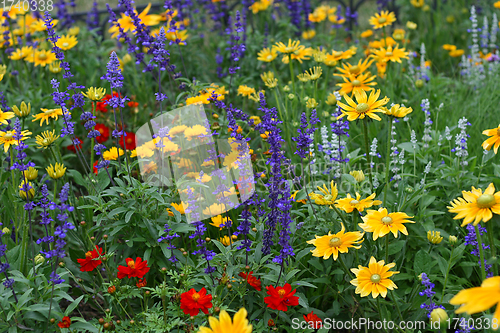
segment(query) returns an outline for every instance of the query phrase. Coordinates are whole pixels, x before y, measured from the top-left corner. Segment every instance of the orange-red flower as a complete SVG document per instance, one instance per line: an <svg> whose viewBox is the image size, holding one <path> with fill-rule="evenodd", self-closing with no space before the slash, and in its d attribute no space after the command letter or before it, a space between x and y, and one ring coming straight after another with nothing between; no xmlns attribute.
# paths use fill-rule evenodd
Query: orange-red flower
<svg viewBox="0 0 500 333"><path fill-rule="evenodd" d="M145 287L147 284L147 282L145 278L141 279L136 283L136 285L139 289L140 288Z"/></svg>
<svg viewBox="0 0 500 333"><path fill-rule="evenodd" d="M134 101L129 101L127 104L128 106L134 108L132 107L136 107L140 104Z"/></svg>
<svg viewBox="0 0 500 333"><path fill-rule="evenodd" d="M204 287L198 292L193 288L187 292L181 294L181 308L185 314L189 314L191 316L195 316L199 313L200 309L203 313L208 314L208 309L212 308L212 295L206 293L206 289Z"/></svg>
<svg viewBox="0 0 500 333"><path fill-rule="evenodd" d="M279 287L275 288L271 285L266 287L268 296L264 298L265 303L267 304L269 308L281 311L287 311L289 306L295 306L299 304L299 297L293 296L297 290L292 290L291 285L287 283L283 287Z"/></svg>
<svg viewBox="0 0 500 333"><path fill-rule="evenodd" d="M126 134L124 139L122 138L119 139L119 143L122 148L124 148L123 140L124 142L125 140L125 146L127 150L132 150L136 148L136 137L135 133L131 132L125 132L125 134Z"/></svg>
<svg viewBox="0 0 500 333"><path fill-rule="evenodd" d="M106 126L103 124L96 124L94 129L100 132L100 136L98 136L94 139L99 143L102 143L108 140L110 135L110 129Z"/></svg>
<svg viewBox="0 0 500 333"><path fill-rule="evenodd" d="M246 280L248 284L258 291L261 291L261 280L252 275L253 271L250 271L248 274L243 272L240 272L238 275Z"/></svg>
<svg viewBox="0 0 500 333"><path fill-rule="evenodd" d="M133 277L137 277L142 279L144 276L150 269L147 265L147 260L143 261L140 257L137 257L135 263L132 258L127 258L126 261L127 266L120 265L118 268L118 278L121 279L125 277L131 278Z"/></svg>
<svg viewBox="0 0 500 333"><path fill-rule="evenodd" d="M65 316L61 319L63 320L59 322L58 325L61 328L69 328L71 324L71 319L67 316Z"/></svg>
<svg viewBox="0 0 500 333"><path fill-rule="evenodd" d="M77 259L77 261L80 265L80 271L84 272L88 272L93 271L96 267L102 263L102 261L98 259L103 253L103 249L96 245L94 250L86 252L85 257L84 259Z"/></svg>
<svg viewBox="0 0 500 333"><path fill-rule="evenodd" d="M322 328L322 320L315 314L312 312L306 315L303 315L304 319L308 324L308 328L314 329L318 329Z"/></svg>

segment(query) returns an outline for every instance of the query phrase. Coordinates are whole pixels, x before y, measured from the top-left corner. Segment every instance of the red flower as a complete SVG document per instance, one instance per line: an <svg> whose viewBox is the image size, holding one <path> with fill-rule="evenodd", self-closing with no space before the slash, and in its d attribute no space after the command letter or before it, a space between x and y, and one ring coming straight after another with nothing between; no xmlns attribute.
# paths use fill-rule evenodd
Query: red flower
<svg viewBox="0 0 500 333"><path fill-rule="evenodd" d="M102 255L103 251L102 248L101 248L96 245L94 250L86 252L85 257L85 259L77 259L77 260L80 265L80 271L84 272L88 272L93 271L96 267L102 263L102 261L98 259L100 255Z"/></svg>
<svg viewBox="0 0 500 333"><path fill-rule="evenodd" d="M76 148L74 144L72 144L67 146L67 149L75 153L76 153ZM77 147L80 151L82 148L82 143L83 141L79 138L77 137L74 139L78 140L79 144L78 143Z"/></svg>
<svg viewBox="0 0 500 333"><path fill-rule="evenodd" d="M123 144L123 140L125 140L125 145L127 150L132 150L136 148L136 137L135 133L131 132L125 132L126 135L124 139L122 138L120 138L119 143L122 148L124 147Z"/></svg>
<svg viewBox="0 0 500 333"><path fill-rule="evenodd" d="M110 129L106 126L103 124L96 124L95 129L96 130L100 132L100 136L98 136L94 139L99 143L102 143L108 140L109 138L110 133Z"/></svg>
<svg viewBox="0 0 500 333"><path fill-rule="evenodd" d="M319 329L322 328L322 320L315 314L312 312L306 315L303 315L305 321L309 324L308 327L309 328Z"/></svg>
<svg viewBox="0 0 500 333"><path fill-rule="evenodd" d="M250 271L248 274L243 272L240 272L239 275L241 277L245 279L246 279L247 283L255 289L259 291L261 291L261 280L252 275L253 271Z"/></svg>
<svg viewBox="0 0 500 333"><path fill-rule="evenodd" d="M134 101L131 101L127 103L129 107L133 108L138 106L140 104Z"/></svg>
<svg viewBox="0 0 500 333"><path fill-rule="evenodd" d="M145 287L147 284L147 282L145 278L141 279L136 283L136 285L139 289L140 288Z"/></svg>
<svg viewBox="0 0 500 333"><path fill-rule="evenodd" d="M93 170L94 174L98 174L97 164L99 163L99 160L96 160L93 165Z"/></svg>
<svg viewBox="0 0 500 333"><path fill-rule="evenodd" d="M189 314L190 316L194 316L198 314L200 309L203 313L208 314L208 309L212 308L212 295L207 295L205 290L207 289L203 288L197 293L193 287L192 289L185 293L181 294L181 308L185 314Z"/></svg>
<svg viewBox="0 0 500 333"><path fill-rule="evenodd" d="M120 265L118 268L118 278L121 279L127 276L129 278L135 277L142 278L151 269L147 265L147 260L143 261L140 257L137 257L135 263L133 259L129 258L126 259L127 266Z"/></svg>
<svg viewBox="0 0 500 333"><path fill-rule="evenodd" d="M59 322L58 325L61 328L69 328L71 324L71 321L69 317L67 316L65 316L61 319L63 320Z"/></svg>
<svg viewBox="0 0 500 333"><path fill-rule="evenodd" d="M107 103L112 97L112 95L108 94L106 94L102 99L101 101L96 103L96 110L104 113L108 112ZM116 92L113 92L113 96L119 97L118 96L120 95Z"/></svg>
<svg viewBox="0 0 500 333"><path fill-rule="evenodd" d="M299 297L293 296L297 290L292 290L291 285L287 283L283 287L279 287L275 288L271 285L266 287L268 296L264 298L265 303L268 304L269 308L281 311L287 311L289 306L295 306L299 304Z"/></svg>

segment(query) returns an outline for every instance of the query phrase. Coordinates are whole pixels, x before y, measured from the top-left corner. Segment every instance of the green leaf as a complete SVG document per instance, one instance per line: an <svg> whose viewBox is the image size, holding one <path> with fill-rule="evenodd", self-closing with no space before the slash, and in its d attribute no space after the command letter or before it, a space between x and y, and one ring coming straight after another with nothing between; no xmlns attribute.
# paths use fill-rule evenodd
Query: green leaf
<svg viewBox="0 0 500 333"><path fill-rule="evenodd" d="M414 268L415 274L419 275L420 274L424 272L429 273L431 269L435 264L436 263L429 254L425 250L421 249L416 253L414 261Z"/></svg>
<svg viewBox="0 0 500 333"><path fill-rule="evenodd" d="M76 299L66 308L65 313L64 311L65 316L70 316L73 311L78 305L84 297L84 295L81 295L80 297Z"/></svg>

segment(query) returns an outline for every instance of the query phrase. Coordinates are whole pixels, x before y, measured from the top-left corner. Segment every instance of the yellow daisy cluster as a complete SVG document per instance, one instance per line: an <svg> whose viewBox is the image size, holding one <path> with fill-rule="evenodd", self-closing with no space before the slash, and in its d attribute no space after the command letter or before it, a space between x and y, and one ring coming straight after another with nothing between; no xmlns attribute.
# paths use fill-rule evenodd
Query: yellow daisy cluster
<svg viewBox="0 0 500 333"><path fill-rule="evenodd" d="M463 53L466 52L462 49L456 49L458 48L454 45L450 44L445 44L441 47L445 50L449 52L449 56L454 57L460 57L465 54Z"/></svg>

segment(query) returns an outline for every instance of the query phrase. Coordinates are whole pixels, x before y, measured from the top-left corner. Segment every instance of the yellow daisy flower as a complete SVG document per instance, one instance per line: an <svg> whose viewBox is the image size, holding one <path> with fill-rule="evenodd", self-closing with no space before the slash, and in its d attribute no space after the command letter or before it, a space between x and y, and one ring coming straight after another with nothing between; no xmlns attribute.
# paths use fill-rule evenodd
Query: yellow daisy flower
<svg viewBox="0 0 500 333"><path fill-rule="evenodd" d="M0 131L0 145L4 145L4 152L6 152L9 150L10 146L14 145L17 146L18 144L18 140L13 137L17 134L15 130L10 130L12 131L8 131L4 132ZM28 139L28 136L32 134L32 133L27 130L25 130L21 132L22 136L21 141Z"/></svg>
<svg viewBox="0 0 500 333"><path fill-rule="evenodd" d="M379 12L381 13L377 13L369 19L369 23L375 28L373 29L379 29L390 25L397 20L396 19L394 12L384 11Z"/></svg>
<svg viewBox="0 0 500 333"><path fill-rule="evenodd" d="M38 170L33 167L29 167L28 170L24 171L24 176L28 181L32 181L36 179L38 176Z"/></svg>
<svg viewBox="0 0 500 333"><path fill-rule="evenodd" d="M41 135L37 135L35 139L39 149L45 149L47 148L56 141L59 137L59 135L55 136L55 130L50 131L46 130L48 131L44 131Z"/></svg>
<svg viewBox="0 0 500 333"><path fill-rule="evenodd" d="M58 121L58 117L63 115L62 109L61 108L55 109L47 109L41 108L42 112L32 116L36 119L31 120L34 122L40 120L40 126L42 126L44 121L46 121L47 125L49 124L49 118L51 118Z"/></svg>
<svg viewBox="0 0 500 333"><path fill-rule="evenodd" d="M374 59L367 58L364 60L359 60L357 64L356 65L352 65L349 63L342 63L342 67L336 67L336 68L341 74L332 74L335 76L341 76L339 77L348 76L355 76L362 75L364 71L365 71L370 67L374 60Z"/></svg>
<svg viewBox="0 0 500 333"><path fill-rule="evenodd" d="M362 297L367 297L371 292L373 299L380 295L385 298L387 294L387 290L393 290L398 288L392 280L388 279L395 274L400 273L397 271L388 271L397 264L391 263L386 265L384 260L377 261L372 255L367 268L360 265L356 268L351 268L351 270L357 277L349 282L356 287L355 293L360 295Z"/></svg>
<svg viewBox="0 0 500 333"><path fill-rule="evenodd" d="M373 206L382 204L381 200L373 200L377 194L374 193L365 199L361 199L360 194L356 192L356 200L348 193L346 198L336 200L335 205L338 208L346 212L347 213L351 213L355 208L359 212L365 211L363 209L369 208Z"/></svg>
<svg viewBox="0 0 500 333"><path fill-rule="evenodd" d="M76 37L72 35L63 35L58 40L56 44L56 46L63 50L69 50L76 46L78 43L78 41Z"/></svg>
<svg viewBox="0 0 500 333"><path fill-rule="evenodd" d="M228 222L230 223L233 221L228 217L224 217L223 219L222 215L218 215L216 216L211 218L212 223L211 221L210 225L220 228L220 230L224 227L225 227Z"/></svg>
<svg viewBox="0 0 500 333"><path fill-rule="evenodd" d="M462 223L462 227L473 222L475 227L480 221L487 222L493 217L493 214L500 214L500 192L496 192L493 183L490 183L486 190L483 193L481 189L477 189L473 186L471 191L462 191L463 198L458 198L451 202L451 207L447 207L451 213L458 213L453 219L464 219Z"/></svg>
<svg viewBox="0 0 500 333"><path fill-rule="evenodd" d="M231 206L223 204L219 204L215 203L211 205L203 210L203 214L208 215L219 215L223 213L232 208Z"/></svg>
<svg viewBox="0 0 500 333"><path fill-rule="evenodd" d="M208 99L211 97L207 94L202 94L202 95L191 97L186 99L186 105L189 105L197 103L208 104L210 103Z"/></svg>
<svg viewBox="0 0 500 333"><path fill-rule="evenodd" d="M370 72L357 76L341 76L344 81L343 83L336 84L342 88L338 91L342 95L364 91L369 91L375 89L371 87L378 83L373 81L376 77L376 75L371 76Z"/></svg>
<svg viewBox="0 0 500 333"><path fill-rule="evenodd" d="M270 62L274 60L277 56L278 55L276 50L274 47L270 49L269 48L265 48L258 52L258 55L257 60L265 62Z"/></svg>
<svg viewBox="0 0 500 333"><path fill-rule="evenodd" d="M303 64L303 60L309 60L311 55L313 54L313 49L311 48L305 48L302 44L297 50L290 54L286 55L283 56L282 61L284 64L288 64L290 60L290 59L299 61L299 63Z"/></svg>
<svg viewBox="0 0 500 333"><path fill-rule="evenodd" d="M191 141L193 137L197 137L202 135L206 135L208 132L206 127L202 125L194 125L196 126L189 127L185 129L184 134L188 141Z"/></svg>
<svg viewBox="0 0 500 333"><path fill-rule="evenodd" d="M25 58L31 54L33 54L33 48L30 46L25 46L21 48L17 48L9 57L11 60L20 60Z"/></svg>
<svg viewBox="0 0 500 333"><path fill-rule="evenodd" d="M117 147L113 147L108 150L104 152L103 153L103 159L106 160L117 160L118 158L118 156L120 156L124 155L124 151L120 148L119 150Z"/></svg>
<svg viewBox="0 0 500 333"><path fill-rule="evenodd" d="M40 66L44 67L49 64L57 60L56 55L50 51L42 50L36 50L34 54L32 53L25 57L25 61L33 63L36 65L34 66Z"/></svg>
<svg viewBox="0 0 500 333"><path fill-rule="evenodd" d="M439 231L430 231L430 229L427 233L427 238L431 244L440 244L443 239Z"/></svg>
<svg viewBox="0 0 500 333"><path fill-rule="evenodd" d="M185 209L189 206L187 203L180 202L182 203L176 204L178 203L171 203L171 206L182 215L186 214L185 213ZM170 209L167 209L169 216L174 216L174 215Z"/></svg>
<svg viewBox="0 0 500 333"><path fill-rule="evenodd" d="M371 37L373 35L373 31L370 29L363 31L360 35L360 37L365 38Z"/></svg>
<svg viewBox="0 0 500 333"><path fill-rule="evenodd" d="M9 123L6 121L15 117L15 114L12 112L5 112L0 109L0 124L1 124L7 125Z"/></svg>
<svg viewBox="0 0 500 333"><path fill-rule="evenodd" d="M396 45L393 49L393 46L388 46L387 49L383 48L381 48L377 50L371 50L372 54L371 56L376 59L377 59L378 62L388 62L388 61L401 63L401 59L408 59L408 56L409 52L405 52L405 48L401 48L401 49Z"/></svg>
<svg viewBox="0 0 500 333"><path fill-rule="evenodd" d="M19 194L21 198L25 200L27 199L27 195L25 189L28 191L29 199L33 199L33 198L35 194L35 190L33 185L31 182L27 182L29 187L29 189L26 189L25 186L26 182L24 179L19 186Z"/></svg>
<svg viewBox="0 0 500 333"><path fill-rule="evenodd" d="M89 87L86 93L82 92L83 95L89 99L93 101L98 101L102 99L106 93L106 89L103 88Z"/></svg>
<svg viewBox="0 0 500 333"><path fill-rule="evenodd" d="M246 97L250 96L253 93L255 93L255 89L251 87L249 87L245 85L240 85L237 90L237 95L240 95Z"/></svg>
<svg viewBox="0 0 500 333"><path fill-rule="evenodd" d="M292 42L292 41L290 38L287 45L282 42L277 42L274 47L275 47L276 51L277 51L284 54L288 54L293 53L298 50L299 50L300 46L300 41L297 40Z"/></svg>
<svg viewBox="0 0 500 333"><path fill-rule="evenodd" d="M457 49L452 51L450 51L449 54L451 57L460 57L465 53L463 49Z"/></svg>
<svg viewBox="0 0 500 333"><path fill-rule="evenodd" d="M413 111L411 107L406 107L402 105L398 104L394 104L390 109L383 107L384 112L386 115L395 117L400 118L404 117L411 113Z"/></svg>
<svg viewBox="0 0 500 333"><path fill-rule="evenodd" d="M497 154L498 148L500 145L500 124L498 127L493 129L485 130L481 133L484 135L490 136L491 137L486 140L482 143L482 145L483 149L488 150L494 149L495 154Z"/></svg>
<svg viewBox="0 0 500 333"><path fill-rule="evenodd" d="M338 191L337 186L334 182L333 179L330 184L330 188L326 188L328 187L324 183L322 187L318 186L318 190L323 194L318 194L314 193L310 195L311 199L315 201L316 204L321 205L333 205L338 195Z"/></svg>
<svg viewBox="0 0 500 333"><path fill-rule="evenodd" d="M315 37L316 35L316 31L313 29L309 30L307 30L302 32L302 38L306 40L309 40Z"/></svg>
<svg viewBox="0 0 500 333"><path fill-rule="evenodd" d="M356 249L362 248L360 244L363 242L363 233L359 232L349 232L345 233L345 228L342 223L342 229L339 233L333 234L328 233L328 235L322 236L316 236L315 234L315 239L307 241L308 244L311 244L317 247L313 250L311 250L313 256L318 257L323 257L326 261L332 254L334 260L337 260L339 253L348 253L348 248L352 247Z"/></svg>
<svg viewBox="0 0 500 333"><path fill-rule="evenodd" d="M234 316L233 321L228 313L224 310L220 311L219 320L211 316L208 319L211 328L204 327L200 327L198 333L229 333L227 332L236 333L252 333L252 325L250 325L247 316L247 312L245 308L241 308Z"/></svg>
<svg viewBox="0 0 500 333"><path fill-rule="evenodd" d="M462 290L449 301L450 304L455 305L462 305L454 313L466 313L470 315L487 310L496 304L497 306L493 316L493 323L497 323L491 328L497 329L500 322L500 276L496 276L485 279L482 283L480 287L475 287L463 290Z"/></svg>
<svg viewBox="0 0 500 333"><path fill-rule="evenodd" d="M373 232L373 241L384 236L391 232L392 232L395 238L399 237L398 236L398 231L408 236L407 230L403 223L416 223L413 221L409 220L409 218L413 218L402 212L388 213L387 208L379 208L378 212L377 210L367 210L367 215L362 217L363 223L359 223L359 226L366 232Z"/></svg>
<svg viewBox="0 0 500 333"><path fill-rule="evenodd" d="M389 102L389 98L385 97L379 101L378 99L380 95L380 90L372 90L369 97L363 89L359 91L354 93L356 99L356 103L348 95L343 95L348 105L347 105L338 101L338 105L342 108L342 114L339 119L345 116L347 116L348 121L352 121L358 119L363 119L367 116L373 119L381 121L381 118L375 113L380 112L384 112L384 110L380 108L385 105Z"/></svg>
<svg viewBox="0 0 500 333"><path fill-rule="evenodd" d="M63 164L57 163L55 163L54 167L51 163L46 169L46 170L50 178L51 177L53 179L58 179L64 176L66 169Z"/></svg>

